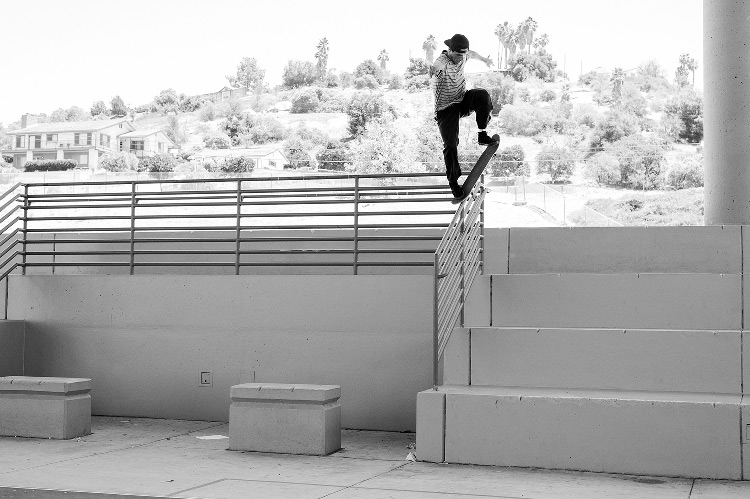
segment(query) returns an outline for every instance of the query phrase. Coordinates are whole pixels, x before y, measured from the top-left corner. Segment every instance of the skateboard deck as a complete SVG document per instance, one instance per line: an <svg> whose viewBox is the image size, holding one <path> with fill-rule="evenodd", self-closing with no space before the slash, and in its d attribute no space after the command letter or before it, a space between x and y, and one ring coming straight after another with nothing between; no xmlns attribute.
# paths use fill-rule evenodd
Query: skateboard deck
<svg viewBox="0 0 750 499"><path fill-rule="evenodd" d="M492 157L496 152L499 146L499 135L495 134L493 138L495 142L487 146L485 150L481 155L468 175L462 187L463 193L462 197L453 199L452 204L459 204L468 196Z"/></svg>

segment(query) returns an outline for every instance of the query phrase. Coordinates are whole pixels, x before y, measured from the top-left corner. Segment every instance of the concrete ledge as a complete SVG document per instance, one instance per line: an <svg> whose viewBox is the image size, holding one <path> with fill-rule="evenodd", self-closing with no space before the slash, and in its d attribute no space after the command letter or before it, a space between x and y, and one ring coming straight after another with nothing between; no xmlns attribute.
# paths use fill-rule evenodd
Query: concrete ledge
<svg viewBox="0 0 750 499"><path fill-rule="evenodd" d="M742 389L741 331L707 331L596 329L471 328L470 338L471 344L460 351L446 349L446 366L463 361L464 368L471 366L471 382L454 381L462 378L445 378L445 384L512 386L593 389L693 392L738 394ZM465 360L463 352L471 350L471 363ZM451 341L458 330L454 330Z"/></svg>
<svg viewBox="0 0 750 499"><path fill-rule="evenodd" d="M741 480L740 395L540 389L503 387L441 387L440 391L445 394L445 461L455 463L581 470L613 473L676 476Z"/></svg>
<svg viewBox="0 0 750 499"><path fill-rule="evenodd" d="M24 369L24 353L25 325L25 321L0 320L0 376L18 376L23 375Z"/></svg>
<svg viewBox="0 0 750 499"><path fill-rule="evenodd" d="M491 287L492 297L492 327L606 328L694 330L741 330L742 307L741 274L594 274L493 275Z"/></svg>
<svg viewBox="0 0 750 499"><path fill-rule="evenodd" d="M416 436L417 456L420 461L442 463L445 459L444 447L445 437L445 407L446 393L431 389L417 393L417 409Z"/></svg>
<svg viewBox="0 0 750 499"><path fill-rule="evenodd" d="M232 386L230 391L231 401L229 417L229 449L234 450L316 455L326 455L341 449L341 424L340 387L335 385L276 384L262 383L248 383Z"/></svg>
<svg viewBox="0 0 750 499"><path fill-rule="evenodd" d="M91 398L89 394L92 380L83 378L61 378L9 376L0 378L0 435L10 436L65 439L91 434Z"/></svg>

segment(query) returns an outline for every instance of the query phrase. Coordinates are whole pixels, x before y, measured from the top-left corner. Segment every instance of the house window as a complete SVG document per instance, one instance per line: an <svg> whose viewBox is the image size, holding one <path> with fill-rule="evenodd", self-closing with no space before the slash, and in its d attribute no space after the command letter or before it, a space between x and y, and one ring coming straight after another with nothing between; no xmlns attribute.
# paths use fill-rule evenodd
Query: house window
<svg viewBox="0 0 750 499"><path fill-rule="evenodd" d="M132 140L131 143L130 147L131 151L143 151L144 149L144 141L142 140Z"/></svg>
<svg viewBox="0 0 750 499"><path fill-rule="evenodd" d="M163 152L163 148L164 144L160 142L158 142L158 152Z"/></svg>
<svg viewBox="0 0 750 499"><path fill-rule="evenodd" d="M105 134L100 134L99 139L99 145L101 146L110 147L110 136Z"/></svg>
<svg viewBox="0 0 750 499"><path fill-rule="evenodd" d="M92 143L92 133L85 133L87 134L79 133L75 133L74 136L74 145L91 145ZM85 139L85 143L83 142Z"/></svg>
<svg viewBox="0 0 750 499"><path fill-rule="evenodd" d="M57 140L57 134L46 134L46 141L49 142L56 142Z"/></svg>
<svg viewBox="0 0 750 499"><path fill-rule="evenodd" d="M31 140L33 140L33 148L39 149L40 147L41 149L41 142L42 136L40 135L33 135L35 136L31 136Z"/></svg>
<svg viewBox="0 0 750 499"><path fill-rule="evenodd" d="M20 136L20 135L16 137L16 146L17 148L21 148L25 147L26 141L25 142L26 137L24 136Z"/></svg>

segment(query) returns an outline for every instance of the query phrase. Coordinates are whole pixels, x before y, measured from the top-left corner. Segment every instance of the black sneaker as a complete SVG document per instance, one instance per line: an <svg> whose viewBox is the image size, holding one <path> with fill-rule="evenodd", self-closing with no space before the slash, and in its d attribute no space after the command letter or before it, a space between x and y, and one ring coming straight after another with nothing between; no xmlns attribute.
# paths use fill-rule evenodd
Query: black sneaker
<svg viewBox="0 0 750 499"><path fill-rule="evenodd" d="M487 133L486 131L483 131L478 133L478 143L481 145L489 145L498 142L497 136L490 137Z"/></svg>

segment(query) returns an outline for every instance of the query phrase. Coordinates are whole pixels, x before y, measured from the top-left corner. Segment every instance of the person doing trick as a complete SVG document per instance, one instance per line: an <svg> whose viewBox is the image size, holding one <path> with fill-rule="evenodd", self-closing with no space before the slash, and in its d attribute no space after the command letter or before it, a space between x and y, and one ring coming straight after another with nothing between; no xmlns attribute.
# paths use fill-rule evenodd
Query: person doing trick
<svg viewBox="0 0 750 499"><path fill-rule="evenodd" d="M470 59L478 59L491 68L493 62L490 58L486 58L469 49L469 41L465 35L457 34L444 42L449 50L444 50L434 63L427 62L430 80L434 95L435 117L444 146L443 153L448 182L454 197L458 199L465 195L458 181L462 173L458 158L459 128L460 118L469 116L472 112L476 113L476 122L479 129L478 142L482 145L490 145L496 141L486 133L486 129L491 119L490 113L493 108L490 96L486 90L479 88L467 90L464 69L466 62Z"/></svg>

